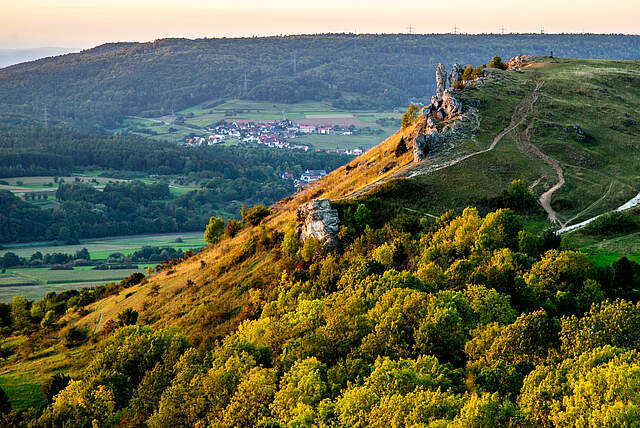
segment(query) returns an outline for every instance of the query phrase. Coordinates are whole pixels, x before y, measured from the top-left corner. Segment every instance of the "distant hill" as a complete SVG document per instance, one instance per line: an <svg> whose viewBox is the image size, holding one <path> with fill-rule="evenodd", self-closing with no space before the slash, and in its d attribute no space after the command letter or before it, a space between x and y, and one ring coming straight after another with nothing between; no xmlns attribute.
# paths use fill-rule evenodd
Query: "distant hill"
<svg viewBox="0 0 640 428"><path fill-rule="evenodd" d="M556 56L589 58L640 59L640 36L574 34L552 35L525 34L509 35L407 35L403 34L379 35L329 34L300 36L232 39L164 39L149 43L121 43L107 44L80 52L13 66L0 70L0 103L8 110L41 116L45 104L53 119L76 121L92 125L113 126L126 115L158 116L210 100L240 98L278 102L296 102L306 100L327 100L338 108L388 108L407 105L412 98L428 99L434 91L432 75L438 62L483 64L495 55L509 57L521 53L548 55L551 50Z"/></svg>
<svg viewBox="0 0 640 428"><path fill-rule="evenodd" d="M0 48L0 68L1 68L25 62L32 61L43 58L61 55L73 52L76 49L55 47L40 47L42 48L20 49L4 49Z"/></svg>

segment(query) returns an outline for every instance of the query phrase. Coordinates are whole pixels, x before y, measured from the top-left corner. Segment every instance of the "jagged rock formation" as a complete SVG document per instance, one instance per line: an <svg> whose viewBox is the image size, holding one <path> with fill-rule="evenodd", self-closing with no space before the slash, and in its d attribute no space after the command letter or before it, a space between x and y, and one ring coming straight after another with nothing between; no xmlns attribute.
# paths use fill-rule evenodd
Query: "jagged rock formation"
<svg viewBox="0 0 640 428"><path fill-rule="evenodd" d="M450 87L453 87L455 81L461 80L463 72L464 72L463 68L458 64L454 63L450 74L449 77L449 83Z"/></svg>
<svg viewBox="0 0 640 428"><path fill-rule="evenodd" d="M330 247L336 245L338 241L337 236L339 229L339 222L338 211L331 207L329 199L315 199L299 207L296 214L298 224L296 230L301 241L305 242L307 238L312 237L326 242Z"/></svg>
<svg viewBox="0 0 640 428"><path fill-rule="evenodd" d="M442 144L445 138L445 132L439 131L437 125L430 117L427 121L427 125L423 132L418 133L414 141L413 151L415 161L422 161L429 153L435 150L438 146Z"/></svg>
<svg viewBox="0 0 640 428"><path fill-rule="evenodd" d="M516 56L510 59L507 63L507 69L516 71L521 69L525 63L531 59L531 56L517 55Z"/></svg>
<svg viewBox="0 0 640 428"><path fill-rule="evenodd" d="M443 94L447 87L447 75L446 70L443 64L439 63L436 70L436 81L437 85L436 96L441 99Z"/></svg>
<svg viewBox="0 0 640 428"><path fill-rule="evenodd" d="M452 90L446 88L447 82L447 75L445 67L440 63L436 70L437 94L431 98L431 103L423 108L422 115L426 119L417 129L413 146L414 159L417 161L423 160L429 153L433 151L445 141L447 132L450 127L442 123L460 116L463 112L463 106L461 102L452 95ZM452 83L459 79L462 73L462 69L458 64L454 64L451 74L449 75L449 79Z"/></svg>

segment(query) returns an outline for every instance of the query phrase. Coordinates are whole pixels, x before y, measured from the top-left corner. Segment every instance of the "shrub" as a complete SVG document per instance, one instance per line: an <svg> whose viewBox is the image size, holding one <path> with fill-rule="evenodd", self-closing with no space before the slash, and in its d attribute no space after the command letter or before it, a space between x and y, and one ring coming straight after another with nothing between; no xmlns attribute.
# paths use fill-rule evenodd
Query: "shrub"
<svg viewBox="0 0 640 428"><path fill-rule="evenodd" d="M130 275L126 277L121 281L121 285L126 288L136 285L140 283L145 279L145 275L139 272L135 272Z"/></svg>
<svg viewBox="0 0 640 428"><path fill-rule="evenodd" d="M118 314L117 319L117 324L120 326L135 325L137 321L138 317L138 312L132 308L128 308Z"/></svg>
<svg viewBox="0 0 640 428"><path fill-rule="evenodd" d="M259 224L263 219L270 215L270 210L263 205L255 205L252 209L246 210L243 206L241 211L243 223L248 224L255 226Z"/></svg>
<svg viewBox="0 0 640 428"><path fill-rule="evenodd" d="M500 57L496 55L493 58L489 64L489 67L492 68L498 69L505 70L507 69L507 65L504 63Z"/></svg>
<svg viewBox="0 0 640 428"><path fill-rule="evenodd" d="M629 215L619 212L610 212L612 213L605 214L597 218L587 225L584 229L585 232L592 235L605 235L619 233L629 233L638 230L639 226L638 222Z"/></svg>
<svg viewBox="0 0 640 428"><path fill-rule="evenodd" d="M75 327L71 327L64 333L63 338L63 344L68 348L72 348L78 346L82 344L86 341L87 337L87 333L85 330Z"/></svg>
<svg viewBox="0 0 640 428"><path fill-rule="evenodd" d="M408 151L408 149L404 137L401 137L401 138L395 149L395 156L398 157L402 156L402 155Z"/></svg>

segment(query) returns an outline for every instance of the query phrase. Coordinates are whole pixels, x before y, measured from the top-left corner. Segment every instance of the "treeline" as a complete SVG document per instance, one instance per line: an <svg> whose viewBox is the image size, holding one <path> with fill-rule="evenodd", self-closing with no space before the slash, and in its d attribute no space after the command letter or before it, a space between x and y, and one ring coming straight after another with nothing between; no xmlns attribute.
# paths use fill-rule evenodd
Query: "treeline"
<svg viewBox="0 0 640 428"><path fill-rule="evenodd" d="M339 246L331 249L312 238L301 244L293 225L284 233L260 225L240 244L227 249L234 269L255 268L255 259L270 258L258 274L268 282L253 282L245 305L237 315L239 327L223 337L209 337L215 305L203 306L202 321L187 337L173 329L155 330L145 325L145 314L126 309L105 329L99 350L76 378L64 380L43 409L21 413L5 411L5 423L31 422L31 426L91 425L162 426L383 426L550 426L627 426L637 421L640 378L640 265L623 258L604 270L593 267L585 254L567 249L554 233L538 236L524 230L519 218L507 208L482 216L472 207L457 215L451 211L433 222L411 216L377 201L359 202L343 201L337 207L340 214ZM88 331L80 331L68 347L87 342ZM182 293L191 293L199 286L189 280ZM11 306L10 321L25 310ZM6 352L28 352L19 347ZM151 287L148 298L158 296Z"/></svg>
<svg viewBox="0 0 640 428"><path fill-rule="evenodd" d="M76 244L79 239L134 234L165 233L203 231L212 213L231 207L235 208L230 215L239 214L240 204L236 201L232 203L230 198L236 196L244 199L271 202L285 196L293 190L284 183L269 189L269 183L255 183L253 187L248 183L232 192L223 192L224 188L213 190L192 191L172 200L167 183L147 184L137 181L122 183L108 184L102 192L85 183L60 183L56 195L61 204L58 208L44 209L23 201L6 190L0 190L0 242L32 241L37 240L57 241L64 244Z"/></svg>
<svg viewBox="0 0 640 428"><path fill-rule="evenodd" d="M481 63L497 54L506 59L519 54L549 55L552 50L557 57L632 59L640 58L639 37L622 35L564 34L455 35L449 34L414 35L376 35L329 34L281 37L233 39L163 39L148 43L121 43L104 45L75 54L66 55L13 66L0 70L0 103L11 109L40 117L45 104L53 118L114 127L125 115L159 116L209 100L244 97L242 77L246 71L250 84L248 99L288 103L309 100L328 100L340 108L387 108L407 105L412 97L431 97L435 91L432 73L438 62ZM296 58L296 75L293 66L294 54Z"/></svg>
<svg viewBox="0 0 640 428"><path fill-rule="evenodd" d="M54 266L63 265L71 268L75 266L86 266L96 264L98 260L92 260L89 252L85 247L73 254L63 253L46 253L43 255L39 250L32 254L29 258L17 256L14 252L8 251L2 256L0 256L0 268L5 269L13 267L28 266L40 266L45 265ZM122 253L112 253L107 257L106 262L110 264L153 263L182 258L185 254L184 250L171 247L163 247L145 246L140 249L127 256ZM196 248L189 250L193 253L198 251ZM104 267L104 262L99 264Z"/></svg>

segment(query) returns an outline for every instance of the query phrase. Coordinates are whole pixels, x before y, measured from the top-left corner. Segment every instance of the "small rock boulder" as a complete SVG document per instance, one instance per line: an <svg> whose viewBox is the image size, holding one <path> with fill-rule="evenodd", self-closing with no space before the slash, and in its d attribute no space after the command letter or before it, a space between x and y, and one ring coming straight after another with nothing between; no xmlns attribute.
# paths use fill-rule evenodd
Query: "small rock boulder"
<svg viewBox="0 0 640 428"><path fill-rule="evenodd" d="M334 247L338 243L337 237L339 229L339 222L338 211L332 207L328 199L315 199L299 207L296 214L298 224L297 229L298 235L301 241L305 242L307 238L311 237L326 242L327 246Z"/></svg>

